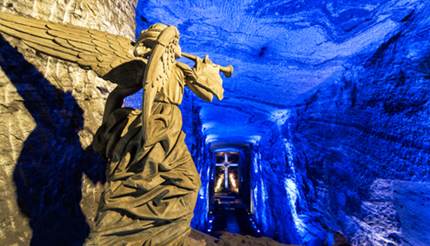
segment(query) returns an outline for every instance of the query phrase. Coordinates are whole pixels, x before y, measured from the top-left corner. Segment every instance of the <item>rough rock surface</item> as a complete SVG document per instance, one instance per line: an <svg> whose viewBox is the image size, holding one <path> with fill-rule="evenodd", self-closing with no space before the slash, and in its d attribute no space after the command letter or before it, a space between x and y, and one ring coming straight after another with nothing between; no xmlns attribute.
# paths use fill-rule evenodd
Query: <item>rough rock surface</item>
<svg viewBox="0 0 430 246"><path fill-rule="evenodd" d="M236 67L232 78L224 80L225 97L222 102L211 104L202 103L201 115L204 133L208 142L233 141L253 141L256 137L265 135L268 121L279 114L279 110L283 110L295 104L296 99L326 81L332 81L344 72L344 64L348 64L350 58L363 51L374 50L388 38L395 33L401 24L401 19L423 2L422 0L406 1L391 0L387 1L372 0L358 1L335 0L325 1L308 0L298 1L282 0L276 1L256 0L238 1L218 0L199 0L167 1L148 0L139 2L136 12L137 31L155 22L162 22L177 25L181 33L181 44L184 51L202 56L208 53L214 61L223 65L232 64Z"/></svg>
<svg viewBox="0 0 430 246"><path fill-rule="evenodd" d="M256 238L256 237L240 235L227 232L223 232L218 238L213 237L195 230L193 230L190 235L190 246L250 246L286 246L286 244L282 244L271 239L266 237L260 237Z"/></svg>
<svg viewBox="0 0 430 246"><path fill-rule="evenodd" d="M181 31L183 50L200 55L210 54L214 61L223 64L232 63L237 70L232 78L225 81L225 100L214 105L201 103L200 117L202 141L212 145L245 142L253 144L252 192L255 209L254 217L263 233L285 242L300 243L330 244L335 242L337 237L346 237L350 243L357 245L429 245L428 238L410 224L422 211L419 203L389 196L374 198L393 182L409 182L407 192L423 196L423 204L427 205L420 181L429 181L429 94L429 2L424 0L352 1L341 0L319 1L312 0L296 1L282 0L216 1L206 0L162 1L149 0L140 2L137 11L138 30L158 21L177 25Z"/></svg>
<svg viewBox="0 0 430 246"><path fill-rule="evenodd" d="M235 65L235 75L225 82L225 101L212 105L199 103L187 94L183 107L187 140L202 177L202 185L194 225L205 226L211 159L209 144L224 144L244 142L253 144L251 190L255 221L262 234L290 243L322 245L326 244L383 245L429 245L429 195L430 167L429 137L430 21L430 3L424 0L304 1L279 0L220 1L204 0L165 1L141 0L137 11L138 31L155 22L162 22L178 25L182 35L181 44L185 51L201 55L209 53L215 62ZM103 168L97 158L85 150L101 118L102 105L111 86L91 73L65 63L38 55L12 39L0 42L0 107L0 210L0 244L19 245L29 241L40 242L47 238L58 244L79 243L85 238L94 215L98 192L91 182L103 182ZM0 1L1 11L13 12L60 22L67 22L130 36L134 33L134 3L112 1ZM24 58L12 46L17 46Z"/></svg>
<svg viewBox="0 0 430 246"><path fill-rule="evenodd" d="M321 86L292 111L292 116L284 127L284 132L290 131L290 138L295 150L294 155L298 185L302 190L301 215L307 219L306 228L318 228L317 232L332 230L342 232L355 245L429 245L429 213L422 208L430 206L427 191L430 178L429 160L430 126L430 86L430 51L429 18L430 8L428 4L417 5L416 10L403 17L397 31L387 39L377 49L364 52L352 60L341 78Z"/></svg>
<svg viewBox="0 0 430 246"><path fill-rule="evenodd" d="M103 180L104 169L98 157L86 150L101 120L105 100L109 91L113 88L111 84L97 77L95 73L83 70L74 65L38 54L14 39L7 37L0 40L0 168L0 245L26 245L30 240L34 243L49 243L53 245L76 245L83 241L87 235L95 213L101 187ZM105 0L93 1L81 0L59 1L49 0L21 1L0 0L0 11L18 14L61 23L69 23L134 38L135 24L134 16L136 1L123 1Z"/></svg>

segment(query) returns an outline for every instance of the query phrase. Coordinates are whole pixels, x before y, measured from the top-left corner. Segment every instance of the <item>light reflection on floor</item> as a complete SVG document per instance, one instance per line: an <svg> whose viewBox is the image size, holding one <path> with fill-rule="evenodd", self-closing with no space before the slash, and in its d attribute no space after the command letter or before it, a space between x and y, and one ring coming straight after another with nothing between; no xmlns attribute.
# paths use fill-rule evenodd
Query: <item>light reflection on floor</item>
<svg viewBox="0 0 430 246"><path fill-rule="evenodd" d="M216 236L222 231L226 231L239 234L246 235L258 236L260 234L255 231L257 230L252 227L248 213L243 206L232 207L234 206L219 206L214 209L213 214L214 215L213 219L212 234Z"/></svg>

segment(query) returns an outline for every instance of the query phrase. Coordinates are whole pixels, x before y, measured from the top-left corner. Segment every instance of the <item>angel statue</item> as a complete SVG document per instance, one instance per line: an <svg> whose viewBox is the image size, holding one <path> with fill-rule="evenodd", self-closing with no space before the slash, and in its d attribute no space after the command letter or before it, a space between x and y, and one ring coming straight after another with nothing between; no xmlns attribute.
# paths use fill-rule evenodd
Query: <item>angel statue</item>
<svg viewBox="0 0 430 246"><path fill-rule="evenodd" d="M182 117L178 107L181 103L186 85L199 97L207 101L212 101L214 94L220 101L223 97L222 79L219 71L229 78L232 72L232 66L223 67L213 63L207 56L203 59L190 54L182 53L179 44L179 33L176 27L158 23L141 32L139 39L135 43L127 38L99 31L63 24L58 24L4 13L0 14L0 32L20 39L27 45L42 53L75 63L85 69L92 69L101 77L118 85L107 98L102 124L94 136L93 147L95 151L102 154L108 161L106 173L107 177L96 218L96 225L85 244L92 245L185 245L190 231L190 224L200 184L200 179L191 156L184 142L185 135L182 130ZM122 107L124 98L144 88L142 110ZM195 65L192 69L184 63L176 61L180 56L195 60Z"/></svg>

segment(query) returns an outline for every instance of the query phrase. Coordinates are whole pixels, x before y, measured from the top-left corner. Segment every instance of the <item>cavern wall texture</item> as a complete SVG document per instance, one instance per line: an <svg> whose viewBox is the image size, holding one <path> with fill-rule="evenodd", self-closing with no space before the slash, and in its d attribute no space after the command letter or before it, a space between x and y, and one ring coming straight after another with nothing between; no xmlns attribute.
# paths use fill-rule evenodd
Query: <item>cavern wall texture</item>
<svg viewBox="0 0 430 246"><path fill-rule="evenodd" d="M375 0L349 1L341 0L319 1L309 0L297 1L279 0L221 1L202 0L164 1L148 0L139 2L137 24L142 28L154 22L160 21L177 25L181 33L182 49L201 56L209 52L215 62L234 65L236 70L232 78L225 81L225 100L209 105L201 104L200 116L203 136L209 142L249 141L255 143L255 158L252 182L254 204L257 208L254 217L263 232L285 242L296 243L313 242L317 245L331 242L344 236L356 245L371 244L400 244L405 241L413 245L426 245L420 231L430 231L423 226L427 213L421 210L426 205L415 204L419 196L424 196L429 176L428 169L429 152L428 55L429 0ZM408 224L419 225L414 232Z"/></svg>
<svg viewBox="0 0 430 246"><path fill-rule="evenodd" d="M94 72L82 70L75 65L37 54L32 50L12 38L0 38L0 173L0 245L25 245L31 240L35 243L50 243L54 245L80 244L88 234L92 219L95 213L104 172L103 162L90 151L86 150L101 120L105 100L113 85L97 77ZM126 36L134 40L135 22L134 17L136 1L94 0L76 0L58 1L54 0L16 1L0 0L0 11L42 19L62 23L68 23Z"/></svg>
<svg viewBox="0 0 430 246"><path fill-rule="evenodd" d="M340 232L347 236L353 245L430 245L429 225L430 153L430 31L430 6L418 5L418 7L401 20L401 26L375 51L366 51L351 60L343 76L332 83L322 86L293 110L295 115L284 126L290 129L295 150L295 163L298 175L304 179L299 185L306 195L303 201L307 206L301 213L307 220L307 227L311 228L318 224L327 231Z"/></svg>

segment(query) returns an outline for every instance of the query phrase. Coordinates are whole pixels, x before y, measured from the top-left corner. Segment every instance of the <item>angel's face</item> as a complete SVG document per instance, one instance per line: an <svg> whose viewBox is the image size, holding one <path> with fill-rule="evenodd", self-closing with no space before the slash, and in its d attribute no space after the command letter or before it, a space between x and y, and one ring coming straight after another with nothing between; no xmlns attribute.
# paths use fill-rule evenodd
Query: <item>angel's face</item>
<svg viewBox="0 0 430 246"><path fill-rule="evenodd" d="M176 59L177 58L181 57L181 49L179 45L179 40L177 39L176 38L173 42L174 45L173 48L175 55Z"/></svg>

